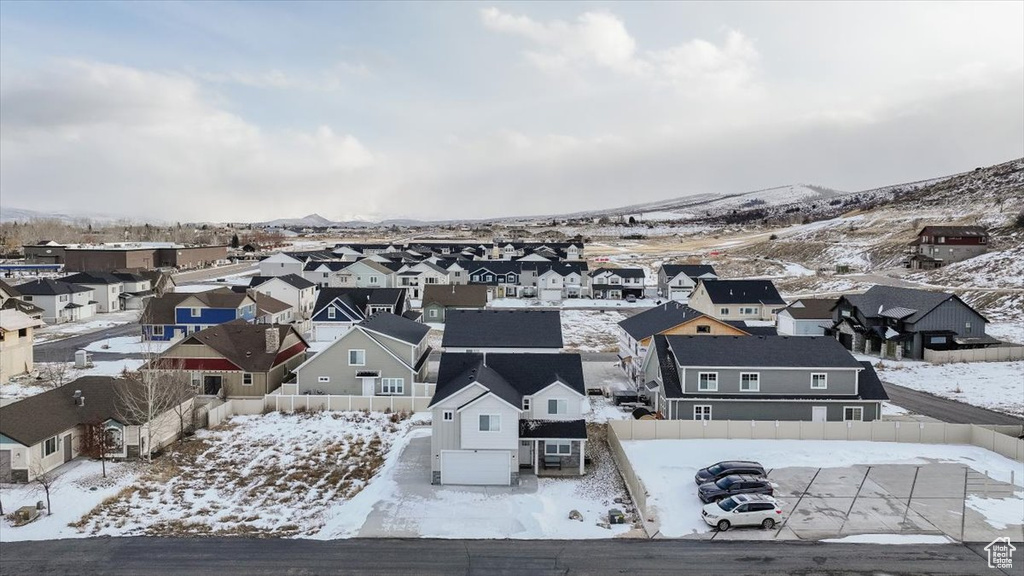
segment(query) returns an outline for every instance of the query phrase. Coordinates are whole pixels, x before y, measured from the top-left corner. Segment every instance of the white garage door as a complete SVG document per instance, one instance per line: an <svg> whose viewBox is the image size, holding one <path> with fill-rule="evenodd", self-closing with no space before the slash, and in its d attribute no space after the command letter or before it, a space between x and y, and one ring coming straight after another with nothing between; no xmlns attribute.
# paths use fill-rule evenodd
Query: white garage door
<svg viewBox="0 0 1024 576"><path fill-rule="evenodd" d="M561 289L542 289L540 295L540 299L546 301L556 301L561 299Z"/></svg>
<svg viewBox="0 0 1024 576"><path fill-rule="evenodd" d="M458 450L454 451L441 451L441 484L478 485L509 485L511 460L509 451L471 451Z"/></svg>
<svg viewBox="0 0 1024 576"><path fill-rule="evenodd" d="M327 342L334 341L348 330L348 326L326 326L318 325L314 327L314 340L320 342Z"/></svg>

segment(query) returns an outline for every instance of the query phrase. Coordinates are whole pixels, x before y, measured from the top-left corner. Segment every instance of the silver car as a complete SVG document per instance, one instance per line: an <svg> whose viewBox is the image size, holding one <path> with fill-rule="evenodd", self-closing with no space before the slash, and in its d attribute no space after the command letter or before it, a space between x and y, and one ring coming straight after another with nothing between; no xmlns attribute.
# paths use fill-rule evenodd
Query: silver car
<svg viewBox="0 0 1024 576"><path fill-rule="evenodd" d="M760 526L765 529L771 529L782 520L782 510L776 500L769 496L757 494L738 494L716 502L709 503L703 507L702 516L705 522L721 531L727 530L733 526Z"/></svg>

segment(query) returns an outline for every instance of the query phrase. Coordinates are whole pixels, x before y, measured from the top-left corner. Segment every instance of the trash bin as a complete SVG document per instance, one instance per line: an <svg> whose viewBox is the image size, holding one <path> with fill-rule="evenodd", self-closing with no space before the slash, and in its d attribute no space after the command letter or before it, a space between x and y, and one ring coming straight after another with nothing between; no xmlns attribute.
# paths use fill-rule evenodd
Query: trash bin
<svg viewBox="0 0 1024 576"><path fill-rule="evenodd" d="M609 510L608 516L609 518L609 524L625 524L625 516L621 510L613 508Z"/></svg>

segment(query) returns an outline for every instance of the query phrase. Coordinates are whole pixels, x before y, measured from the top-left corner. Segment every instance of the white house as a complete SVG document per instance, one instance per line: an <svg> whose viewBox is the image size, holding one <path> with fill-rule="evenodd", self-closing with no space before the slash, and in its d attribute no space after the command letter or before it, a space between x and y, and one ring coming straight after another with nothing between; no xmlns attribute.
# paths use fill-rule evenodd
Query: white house
<svg viewBox="0 0 1024 576"><path fill-rule="evenodd" d="M289 275L270 277L256 276L250 282L250 289L259 294L266 295L290 305L293 310L294 320L299 331L304 332L310 330L310 322L317 297L317 286L299 275L289 274Z"/></svg>
<svg viewBox="0 0 1024 576"><path fill-rule="evenodd" d="M22 294L21 299L43 309L43 320L48 323L60 323L89 318L95 315L97 306L94 300L94 292L91 288L49 279L38 279L19 285L15 288Z"/></svg>
<svg viewBox="0 0 1024 576"><path fill-rule="evenodd" d="M282 276L291 274L302 275L304 265L304 261L284 253L277 253L260 261L259 266L260 272L260 276Z"/></svg>

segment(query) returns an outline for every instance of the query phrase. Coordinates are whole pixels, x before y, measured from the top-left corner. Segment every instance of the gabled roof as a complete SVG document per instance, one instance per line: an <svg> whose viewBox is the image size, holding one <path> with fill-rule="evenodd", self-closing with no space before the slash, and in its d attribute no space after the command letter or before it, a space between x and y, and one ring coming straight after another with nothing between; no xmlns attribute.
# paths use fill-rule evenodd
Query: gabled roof
<svg viewBox="0 0 1024 576"><path fill-rule="evenodd" d="M7 310L16 310L30 316L40 315L46 311L42 308L34 305L34 304L24 301L19 298L8 298L3 303L0 309Z"/></svg>
<svg viewBox="0 0 1024 576"><path fill-rule="evenodd" d="M433 284L425 286L422 302L423 307L432 304L448 307L482 308L487 304L488 287L480 284L466 285L458 285L454 284L448 285Z"/></svg>
<svg viewBox="0 0 1024 576"><path fill-rule="evenodd" d="M477 381L494 394L516 407L522 406L522 397L537 393L558 380L581 396L585 395L585 389L581 356L576 354L514 353L442 353L438 373L438 380L431 406L457 393Z"/></svg>
<svg viewBox="0 0 1024 576"><path fill-rule="evenodd" d="M212 290L188 294L189 298L185 299L195 299L210 308L236 309L242 305L245 300L249 297L247 292L237 292L228 287L222 287Z"/></svg>
<svg viewBox="0 0 1024 576"><path fill-rule="evenodd" d="M151 298L147 301L139 322L144 324L162 325L173 324L175 321L175 309L179 304L192 295L191 293L180 293L170 292L158 297Z"/></svg>
<svg viewBox="0 0 1024 576"><path fill-rule="evenodd" d="M640 278L642 279L646 277L645 271L641 268L598 268L589 272L592 278L604 273L610 273L620 277L621 278Z"/></svg>
<svg viewBox="0 0 1024 576"><path fill-rule="evenodd" d="M4 294L9 297L15 298L20 296L20 292L19 292L13 287L0 279L0 293Z"/></svg>
<svg viewBox="0 0 1024 576"><path fill-rule="evenodd" d="M4 331L15 331L25 328L36 327L43 325L42 321L31 317L23 312L15 309L2 309L0 312L0 328Z"/></svg>
<svg viewBox="0 0 1024 576"><path fill-rule="evenodd" d="M795 301L784 309L793 319L804 320L831 319L832 315L832 311L839 298L802 298Z"/></svg>
<svg viewBox="0 0 1024 576"><path fill-rule="evenodd" d="M79 293L92 291L93 289L83 286L58 280L46 279L37 279L17 285L17 290L23 295L39 296L58 295Z"/></svg>
<svg viewBox="0 0 1024 576"><path fill-rule="evenodd" d="M281 281L300 290L315 287L315 284L296 274L288 274L281 276L254 276L250 281L249 286L253 288L257 287L265 283L276 279Z"/></svg>
<svg viewBox="0 0 1024 576"><path fill-rule="evenodd" d="M953 294L947 293L879 285L875 285L862 294L852 294L843 296L844 299L857 308L864 317L869 318L889 317L902 319L906 322L913 323L919 320L941 304L951 299L956 299L969 308L972 308Z"/></svg>
<svg viewBox="0 0 1024 576"><path fill-rule="evenodd" d="M554 439L587 439L586 420L554 421L550 420L519 420L519 438Z"/></svg>
<svg viewBox="0 0 1024 576"><path fill-rule="evenodd" d="M713 318L687 306L674 301L670 301L649 309L619 322L618 325L637 341L643 340L651 336L697 318L704 317L714 320Z"/></svg>
<svg viewBox="0 0 1024 576"><path fill-rule="evenodd" d="M405 289L401 288L321 288L314 306L314 316L317 315L333 302L338 301L361 315L365 315L369 304L380 305L395 305L395 311L401 313L404 309Z"/></svg>
<svg viewBox="0 0 1024 576"><path fill-rule="evenodd" d="M174 350L183 345L204 344L214 349L242 370L248 372L265 372L289 358L304 351L309 346L298 332L289 325L275 325L251 324L240 318L223 324L210 327L190 335L172 346L169 350ZM302 349L281 358L282 353L286 352L286 338L291 333L295 333ZM278 334L278 347L270 353L266 350L267 330L276 330ZM165 352L153 362L158 366L165 361Z"/></svg>
<svg viewBox="0 0 1024 576"><path fill-rule="evenodd" d="M124 281L114 274L107 272L80 272L75 274L61 278L60 281L70 283L85 285L109 285L120 284Z"/></svg>
<svg viewBox="0 0 1024 576"><path fill-rule="evenodd" d="M113 272L112 275L118 279L123 282L130 282L135 283L147 281L148 279L142 275L131 272Z"/></svg>
<svg viewBox="0 0 1024 576"><path fill-rule="evenodd" d="M665 337L680 366L719 367L812 368L861 368L858 362L835 338L822 336L804 337L774 336L681 336L671 335Z"/></svg>
<svg viewBox="0 0 1024 576"><path fill-rule="evenodd" d="M559 311L513 310L493 310L453 309L446 312L446 325L442 342L442 347L470 348L563 348L563 343Z"/></svg>
<svg viewBox="0 0 1024 576"><path fill-rule="evenodd" d="M378 312L367 318L357 325L362 327L413 345L418 345L426 336L430 328L424 324L387 312Z"/></svg>
<svg viewBox="0 0 1024 576"><path fill-rule="evenodd" d="M768 280L720 280L701 281L712 302L716 304L736 304L757 303L773 305L777 304L784 305L784 301L772 282Z"/></svg>
<svg viewBox="0 0 1024 576"><path fill-rule="evenodd" d="M709 274L718 277L712 265L702 264L664 264L660 267L670 279L682 274L694 280L701 276Z"/></svg>
<svg viewBox="0 0 1024 576"><path fill-rule="evenodd" d="M750 335L759 336L774 336L778 335L777 329L775 325L755 324L751 325L750 322L740 320L736 321L724 321L726 324L743 331Z"/></svg>
<svg viewBox="0 0 1024 576"><path fill-rule="evenodd" d="M986 228L979 226L936 225L938 226L925 226L918 234L918 236L975 237L983 237L988 236L988 232Z"/></svg>
<svg viewBox="0 0 1024 576"><path fill-rule="evenodd" d="M344 269L354 262L332 261L311 261L304 264L303 271L314 271L324 267L328 268L331 272L336 272Z"/></svg>
<svg viewBox="0 0 1024 576"><path fill-rule="evenodd" d="M261 316L269 314L276 314L291 309L291 305L270 296L262 295L262 294L255 298L254 298L257 308L257 315Z"/></svg>

